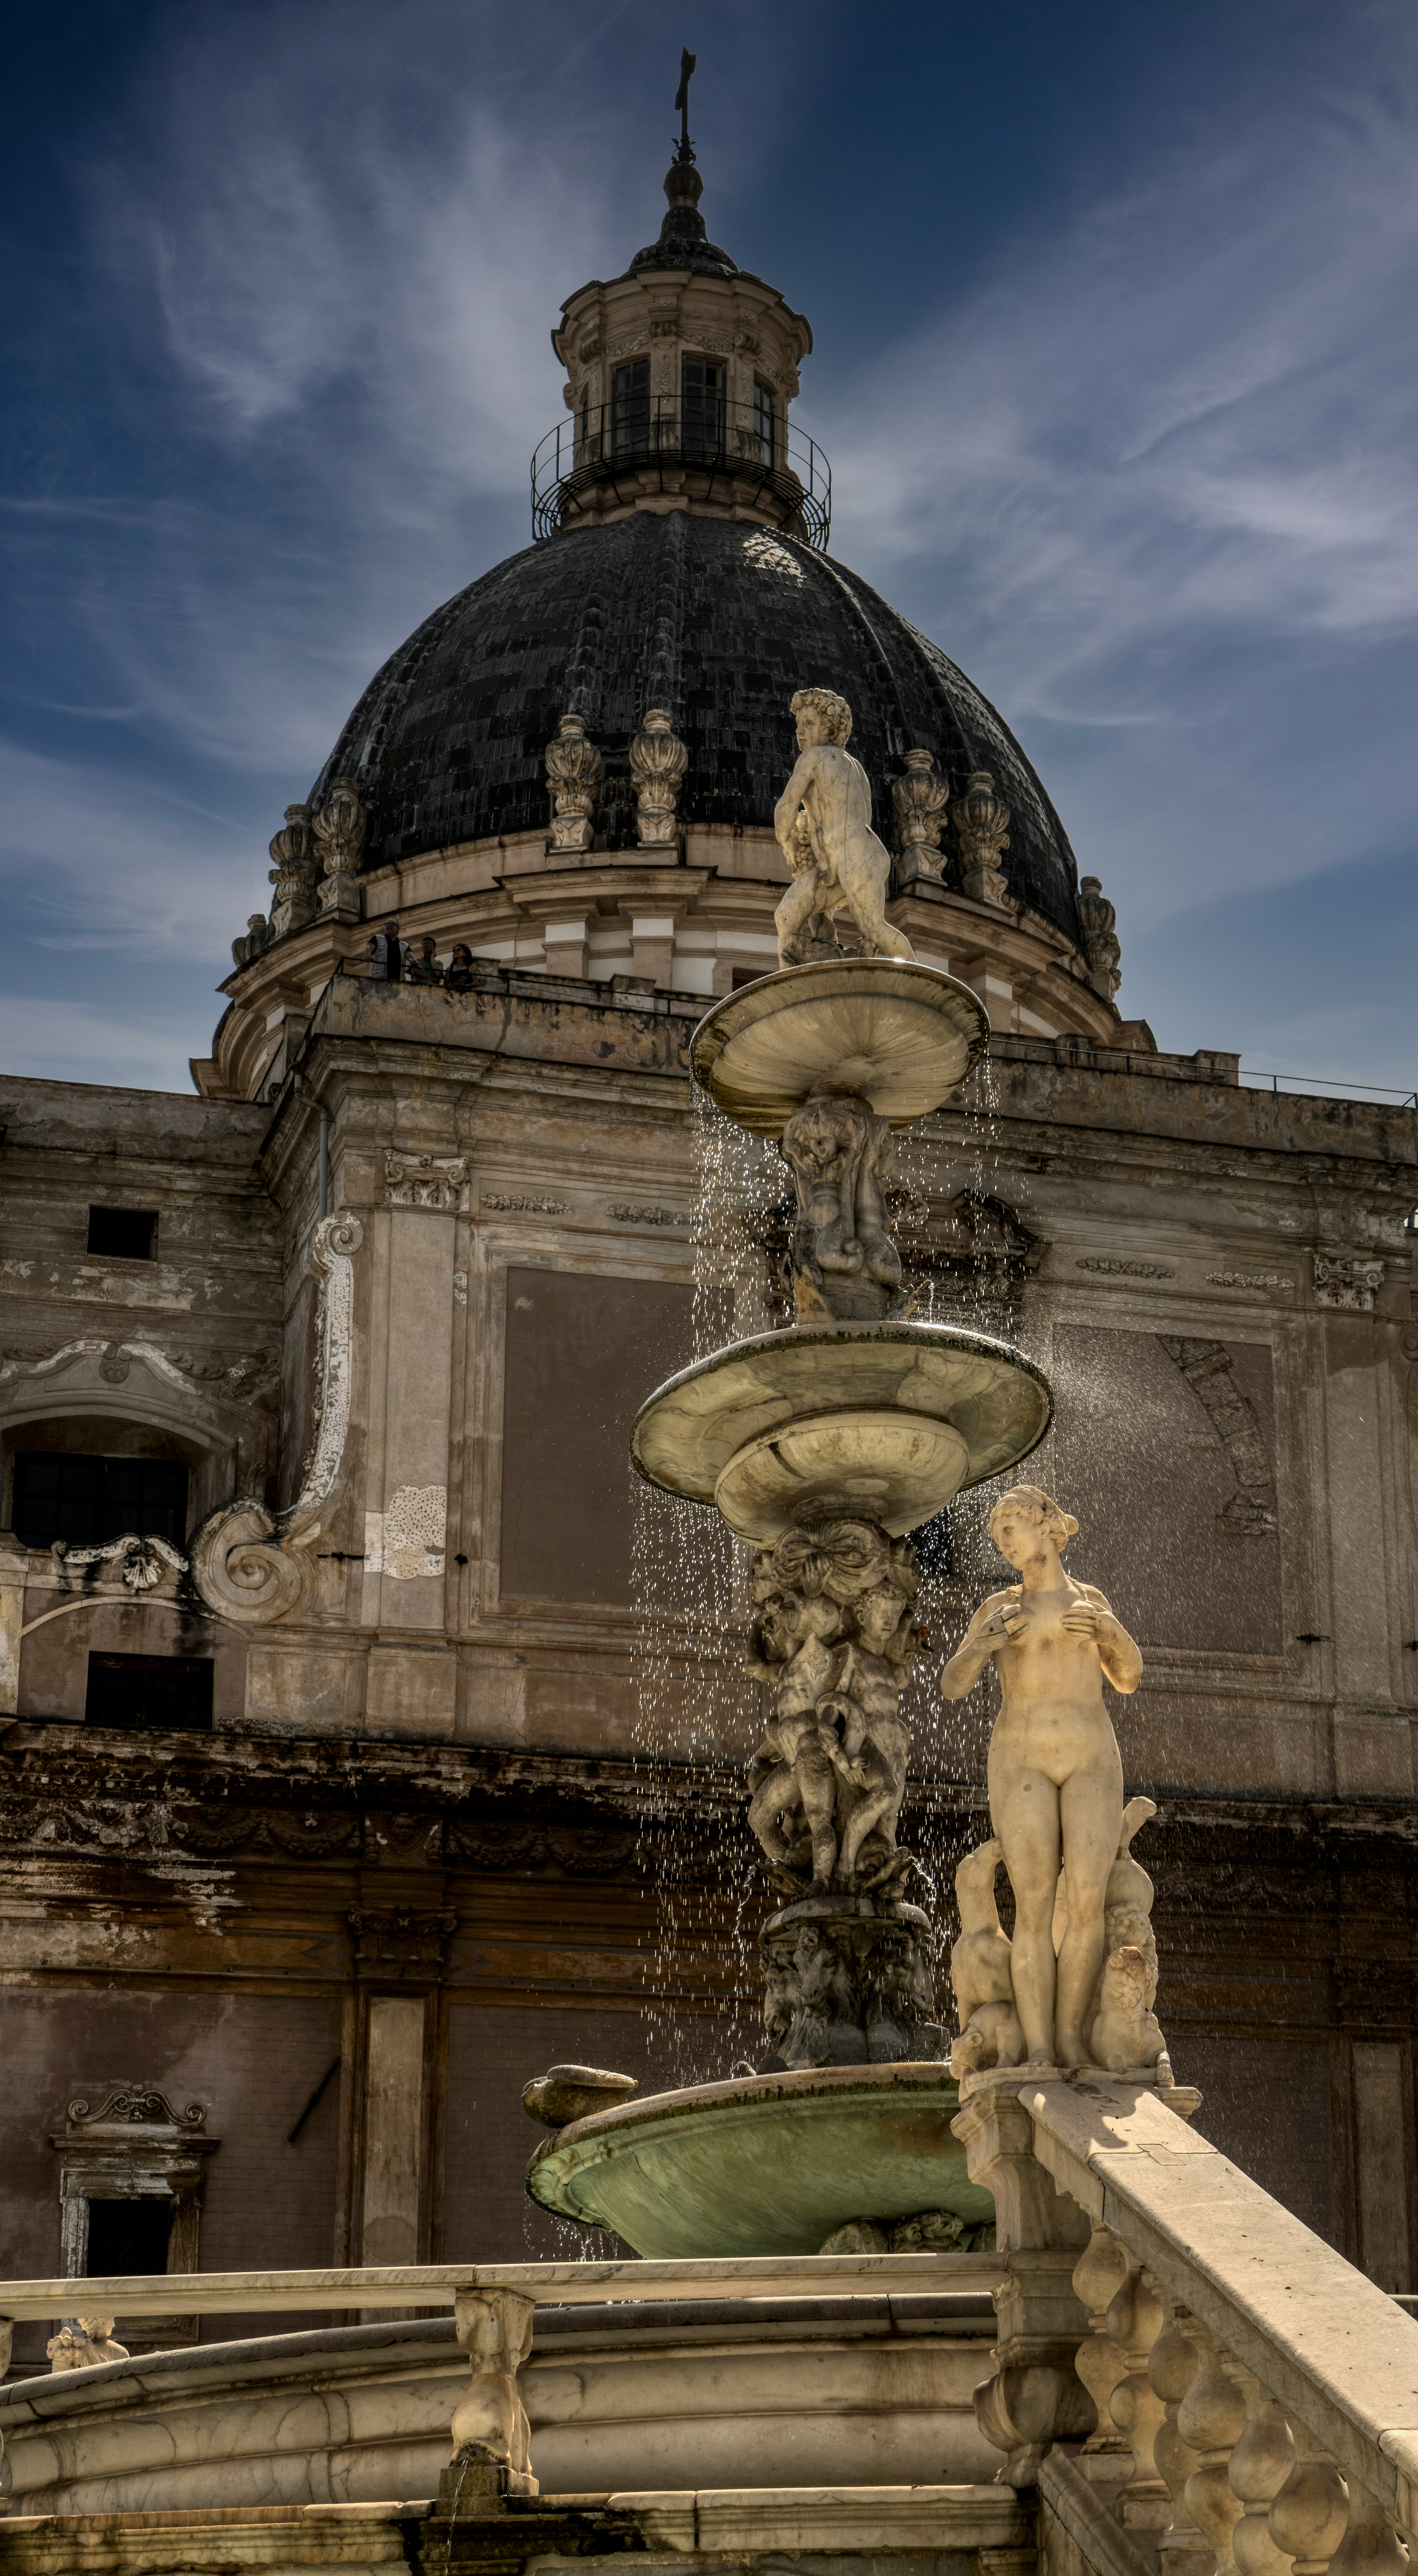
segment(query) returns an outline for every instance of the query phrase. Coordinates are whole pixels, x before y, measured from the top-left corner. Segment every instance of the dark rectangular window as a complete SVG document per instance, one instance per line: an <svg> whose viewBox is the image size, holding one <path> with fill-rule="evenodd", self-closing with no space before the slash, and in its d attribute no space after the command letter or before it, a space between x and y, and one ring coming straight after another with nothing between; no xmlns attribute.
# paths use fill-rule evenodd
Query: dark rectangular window
<svg viewBox="0 0 1418 2576"><path fill-rule="evenodd" d="M180 1547L187 1531L188 1468L180 1461L21 1450L14 1458L13 1526L23 1544L40 1549L60 1538L73 1547L96 1544L130 1533L159 1536Z"/></svg>
<svg viewBox="0 0 1418 2576"><path fill-rule="evenodd" d="M124 1729L211 1731L213 1663L210 1658L89 1652L85 1723Z"/></svg>
<svg viewBox="0 0 1418 2576"><path fill-rule="evenodd" d="M753 403L754 431L760 446L762 461L771 467L776 461L776 403L773 391L762 383L755 381Z"/></svg>
<svg viewBox="0 0 1418 2576"><path fill-rule="evenodd" d="M725 390L726 372L722 363L686 355L682 359L682 452L687 456L710 461L723 453L725 439Z"/></svg>
<svg viewBox="0 0 1418 2576"><path fill-rule="evenodd" d="M90 1254L105 1258L151 1260L156 1257L157 1212L131 1209L91 1206L88 1212L87 1249Z"/></svg>
<svg viewBox="0 0 1418 2576"><path fill-rule="evenodd" d="M89 2228L86 2264L88 2276L98 2278L166 2273L173 2201L165 2197L145 2196L134 2199L89 2199Z"/></svg>
<svg viewBox="0 0 1418 2576"><path fill-rule="evenodd" d="M649 360L641 359L613 368L611 379L611 451L614 458L622 459L645 455L650 444Z"/></svg>

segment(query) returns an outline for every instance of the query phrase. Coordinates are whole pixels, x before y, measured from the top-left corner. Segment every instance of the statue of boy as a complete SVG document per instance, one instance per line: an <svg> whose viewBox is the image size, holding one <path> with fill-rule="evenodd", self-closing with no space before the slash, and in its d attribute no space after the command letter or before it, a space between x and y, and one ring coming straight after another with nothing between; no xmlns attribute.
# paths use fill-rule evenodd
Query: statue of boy
<svg viewBox="0 0 1418 2576"><path fill-rule="evenodd" d="M1030 2065L1078 2066L1093 2063L1082 2034L1104 1961L1104 1892L1123 1831L1123 1784L1120 1751L1101 1693L1104 1676L1122 1694L1135 1692L1143 1670L1139 1648L1114 1617L1102 1592L1068 1577L1060 1556L1079 1524L1039 1487L1017 1486L1000 1498L990 1515L989 1532L1022 1581L985 1599L941 1678L945 1698L963 1699L992 1657L997 1661L1002 1694L988 1753L990 1812L1016 1900L1011 1980ZM1061 1862L1067 1887L1067 1927L1056 1964L1052 1928Z"/></svg>
<svg viewBox="0 0 1418 2576"><path fill-rule="evenodd" d="M802 962L802 944L814 914L833 909L833 896L848 908L861 934L865 953L914 961L914 951L905 936L886 921L884 907L891 862L888 852L871 827L871 787L863 767L845 748L852 729L852 711L841 697L829 689L814 687L798 691L791 700L800 756L775 810L774 830L795 879L775 911L781 966ZM814 866L804 867L794 837L801 810L806 816Z"/></svg>

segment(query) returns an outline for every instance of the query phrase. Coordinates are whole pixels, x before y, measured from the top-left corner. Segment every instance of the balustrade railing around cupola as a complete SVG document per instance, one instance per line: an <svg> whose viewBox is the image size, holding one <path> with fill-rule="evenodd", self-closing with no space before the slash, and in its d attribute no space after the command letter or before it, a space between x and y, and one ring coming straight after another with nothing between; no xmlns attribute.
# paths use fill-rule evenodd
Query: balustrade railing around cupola
<svg viewBox="0 0 1418 2576"><path fill-rule="evenodd" d="M615 501L630 501L649 478L662 483L672 472L678 485L686 472L707 479L711 499L716 484L763 503L775 521L825 551L830 536L832 495L830 464L821 446L778 412L766 421L760 407L719 398L645 394L584 408L546 434L530 461L533 537L540 540L595 514L607 488Z"/></svg>

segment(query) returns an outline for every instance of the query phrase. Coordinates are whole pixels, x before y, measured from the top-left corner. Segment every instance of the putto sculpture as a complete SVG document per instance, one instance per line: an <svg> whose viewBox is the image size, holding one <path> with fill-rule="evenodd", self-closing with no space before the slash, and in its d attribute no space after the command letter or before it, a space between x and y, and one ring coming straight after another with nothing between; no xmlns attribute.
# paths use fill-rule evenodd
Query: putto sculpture
<svg viewBox="0 0 1418 2576"><path fill-rule="evenodd" d="M781 966L807 962L803 939L815 915L844 907L854 921L866 955L915 960L907 937L886 920L884 909L891 859L872 827L871 787L864 768L845 748L853 726L850 706L831 689L812 687L800 690L791 699L800 756L775 810L774 830L795 880L775 911Z"/></svg>
<svg viewBox="0 0 1418 2576"><path fill-rule="evenodd" d="M990 1535L1022 1580L986 1597L940 1679L945 1698L964 1698L993 1658L1002 1688L986 1766L995 1838L962 1863L956 1882L964 1928L951 1962L962 2026L951 2066L962 2077L992 2066L1145 2068L1165 2066L1165 2045L1154 2015L1156 1953L1150 1927L1151 1883L1129 1852L1130 1837L1155 1809L1141 1798L1124 1807L1121 1756L1102 1695L1102 1680L1129 1696L1142 1678L1142 1655L1100 1591L1067 1575L1061 1556L1079 1523L1040 1488L1023 1484L1002 1495L989 1517ZM1007 1942L994 1905L995 1870L1002 1857L1015 1897L1015 1932Z"/></svg>

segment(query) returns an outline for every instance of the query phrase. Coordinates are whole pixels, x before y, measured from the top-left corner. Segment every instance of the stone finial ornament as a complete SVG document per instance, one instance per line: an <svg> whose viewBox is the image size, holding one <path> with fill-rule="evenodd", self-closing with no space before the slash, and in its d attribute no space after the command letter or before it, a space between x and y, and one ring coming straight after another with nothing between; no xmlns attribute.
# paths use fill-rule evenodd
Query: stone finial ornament
<svg viewBox="0 0 1418 2576"><path fill-rule="evenodd" d="M1112 999L1121 982L1119 941L1116 935L1116 914L1114 905L1102 895L1100 878L1090 875L1080 880L1079 911L1091 986L1106 1000Z"/></svg>
<svg viewBox="0 0 1418 2576"><path fill-rule="evenodd" d="M789 705L796 724L800 756L775 809L774 830L794 880L775 912L781 967L808 961L807 941L815 917L840 906L852 914L866 953L914 961L914 951L904 935L886 920L884 908L891 858L871 826L871 788L864 769L845 748L853 726L850 706L835 692L820 686L797 691ZM814 862L811 871L803 865L799 832L803 813Z"/></svg>
<svg viewBox="0 0 1418 2576"><path fill-rule="evenodd" d="M550 853L579 853L591 851L594 843L595 815L604 776L604 763L601 753L587 737L586 719L575 713L562 714L556 736L547 746L545 765L553 809L547 848Z"/></svg>
<svg viewBox="0 0 1418 2576"><path fill-rule="evenodd" d="M907 879L920 876L940 879L943 863L938 850L949 801L949 783L938 774L931 751L918 746L905 753L905 775L893 781L891 795L896 814L898 847L903 863L901 873Z"/></svg>
<svg viewBox="0 0 1418 2576"><path fill-rule="evenodd" d="M1006 880L999 863L1002 854L1009 846L1010 807L995 789L992 773L982 770L969 774L964 794L951 805L950 817L959 839L962 889L975 900L1001 909L1006 898Z"/></svg>
<svg viewBox="0 0 1418 2576"><path fill-rule="evenodd" d="M674 733L671 715L664 709L647 710L641 731L630 741L629 762L637 797L637 839L642 848L673 848L677 838L676 810L688 764L688 748Z"/></svg>
<svg viewBox="0 0 1418 2576"><path fill-rule="evenodd" d="M314 918L318 863L309 804L287 805L284 824L271 839L269 850L273 864L267 879L276 889L271 916L271 936L278 939Z"/></svg>
<svg viewBox="0 0 1418 2576"><path fill-rule="evenodd" d="M269 945L276 934L263 913L257 912L248 917L246 935L238 936L232 943L233 964L240 967L252 962Z"/></svg>
<svg viewBox="0 0 1418 2576"><path fill-rule="evenodd" d="M358 873L367 829L367 810L356 781L349 777L337 777L331 784L325 800L313 823L314 837L323 862L324 878L319 890L319 906L322 913L359 913Z"/></svg>

